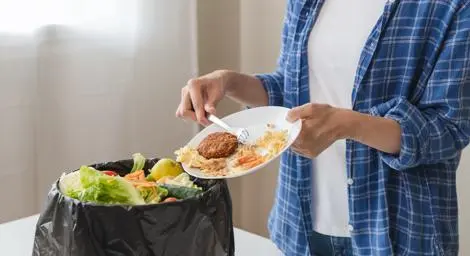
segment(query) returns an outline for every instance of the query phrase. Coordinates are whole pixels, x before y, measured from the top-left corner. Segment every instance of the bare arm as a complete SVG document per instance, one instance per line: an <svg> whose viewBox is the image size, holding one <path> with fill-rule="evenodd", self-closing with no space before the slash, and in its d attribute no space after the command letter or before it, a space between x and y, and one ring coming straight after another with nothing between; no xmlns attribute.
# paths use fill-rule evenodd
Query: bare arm
<svg viewBox="0 0 470 256"><path fill-rule="evenodd" d="M264 106L268 105L268 98L267 93L262 84L260 80L254 76L249 75L230 71L227 71L228 81L228 85L226 93L226 96L239 103L245 105L252 107Z"/></svg>
<svg viewBox="0 0 470 256"><path fill-rule="evenodd" d="M345 120L345 125L343 129L343 133L345 138L353 140L369 146L383 152L393 154L397 154L400 152L401 140L401 129L399 124L394 120L381 117L377 117L349 110L342 110L342 112L338 115L340 119Z"/></svg>
<svg viewBox="0 0 470 256"><path fill-rule="evenodd" d="M396 154L400 152L401 138L401 129L399 124L394 120L381 117L376 117L354 111L348 109L338 108L325 104L308 103L290 110L287 117L288 121L293 122L298 120L302 120L302 129L298 137L292 146L293 150L306 157L315 158L338 139L350 139L369 146L383 152L391 154Z"/></svg>

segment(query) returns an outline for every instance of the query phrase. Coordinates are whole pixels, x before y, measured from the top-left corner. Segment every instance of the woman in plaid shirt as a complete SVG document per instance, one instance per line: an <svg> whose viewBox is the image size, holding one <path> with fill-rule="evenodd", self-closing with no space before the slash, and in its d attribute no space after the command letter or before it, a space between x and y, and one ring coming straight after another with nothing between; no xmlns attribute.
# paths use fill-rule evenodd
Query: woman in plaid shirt
<svg viewBox="0 0 470 256"><path fill-rule="evenodd" d="M183 89L177 116L194 120L207 126L206 113L214 113L216 105L224 96L251 107L273 105L291 108L288 117L290 121L301 119L303 124L301 134L290 150L282 155L276 198L269 220L271 238L285 255L458 255L458 213L456 189L456 173L462 149L469 143L470 131L470 1L458 0L371 0L351 1L329 0L290 0L287 5L278 68L270 74L248 75L226 70L220 70L189 81Z"/></svg>

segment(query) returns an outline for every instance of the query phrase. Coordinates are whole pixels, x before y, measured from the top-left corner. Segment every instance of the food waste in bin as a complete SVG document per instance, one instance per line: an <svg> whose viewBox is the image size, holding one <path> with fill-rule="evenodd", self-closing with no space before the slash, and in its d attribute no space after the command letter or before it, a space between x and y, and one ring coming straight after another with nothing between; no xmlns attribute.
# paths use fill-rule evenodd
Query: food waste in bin
<svg viewBox="0 0 470 256"><path fill-rule="evenodd" d="M64 195L83 202L91 202L101 204L115 204L138 205L164 203L187 199L198 195L203 192L203 189L190 180L190 176L184 172L180 164L171 159L160 159L148 172L146 176L144 168L146 159L142 154L137 153L133 155L133 169L122 177L114 170L98 170L90 166L83 166L77 171L68 174L64 174L60 179L59 184L60 189Z"/></svg>

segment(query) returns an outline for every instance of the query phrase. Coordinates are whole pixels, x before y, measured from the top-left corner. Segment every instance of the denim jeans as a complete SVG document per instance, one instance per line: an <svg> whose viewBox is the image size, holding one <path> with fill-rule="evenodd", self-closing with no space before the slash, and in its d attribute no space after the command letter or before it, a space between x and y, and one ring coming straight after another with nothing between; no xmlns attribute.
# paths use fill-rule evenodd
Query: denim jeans
<svg viewBox="0 0 470 256"><path fill-rule="evenodd" d="M315 232L313 232L312 239L312 256L352 256L353 254L352 247L351 238L347 237L336 237L325 235Z"/></svg>

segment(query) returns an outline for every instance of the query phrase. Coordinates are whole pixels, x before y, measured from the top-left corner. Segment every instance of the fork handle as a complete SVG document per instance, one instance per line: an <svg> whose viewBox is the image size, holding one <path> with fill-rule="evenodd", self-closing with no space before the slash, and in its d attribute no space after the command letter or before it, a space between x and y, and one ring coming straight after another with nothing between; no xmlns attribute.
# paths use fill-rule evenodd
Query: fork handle
<svg viewBox="0 0 470 256"><path fill-rule="evenodd" d="M232 132L232 130L230 126L228 125L223 121L217 117L211 114L210 113L207 117L209 121L210 121L216 124L222 128L228 131L228 132Z"/></svg>

